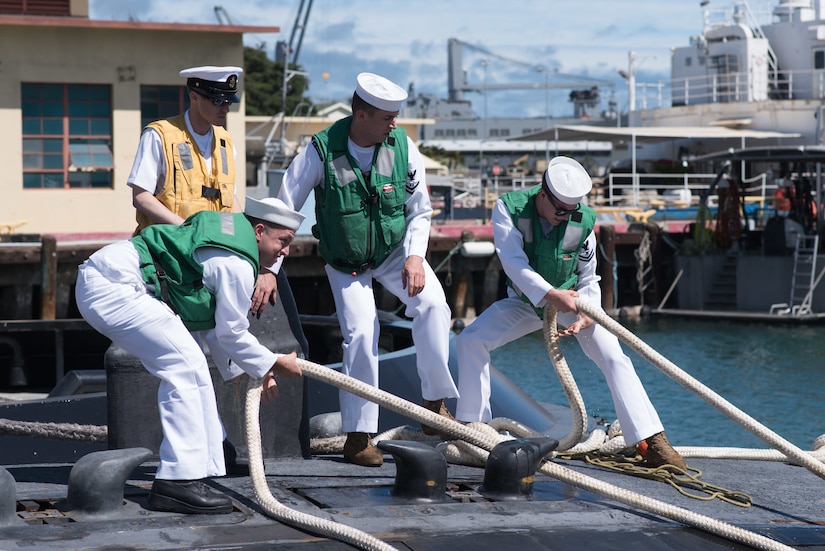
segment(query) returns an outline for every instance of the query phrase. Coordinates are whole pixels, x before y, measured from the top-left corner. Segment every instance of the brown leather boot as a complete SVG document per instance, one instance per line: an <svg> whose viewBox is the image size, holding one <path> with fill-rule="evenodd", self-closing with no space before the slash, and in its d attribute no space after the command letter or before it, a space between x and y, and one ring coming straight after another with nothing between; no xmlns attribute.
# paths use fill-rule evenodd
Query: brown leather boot
<svg viewBox="0 0 825 551"><path fill-rule="evenodd" d="M428 410L438 414L453 421L457 421L452 415L449 410L444 404L444 399L432 401L424 399L423 402L423 407ZM435 428L422 424L421 427L425 435L439 435L445 438L451 438L450 435L442 433Z"/></svg>
<svg viewBox="0 0 825 551"><path fill-rule="evenodd" d="M664 431L644 439L647 444L647 449L644 455L646 467L674 466L683 471L688 470L684 459L671 445L667 439Z"/></svg>
<svg viewBox="0 0 825 551"><path fill-rule="evenodd" d="M343 448L343 454L346 461L357 465L371 467L377 467L383 465L383 456L380 450L374 446L368 433L360 432L349 432Z"/></svg>

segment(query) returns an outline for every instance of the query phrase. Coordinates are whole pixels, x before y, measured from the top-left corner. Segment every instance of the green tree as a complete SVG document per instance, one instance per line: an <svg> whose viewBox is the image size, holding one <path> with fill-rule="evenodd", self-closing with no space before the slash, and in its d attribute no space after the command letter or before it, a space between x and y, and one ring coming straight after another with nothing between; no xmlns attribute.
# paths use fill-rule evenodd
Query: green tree
<svg viewBox="0 0 825 551"><path fill-rule="evenodd" d="M263 48L244 47L244 84L246 96L246 115L273 115L282 112L284 63L270 60ZM290 116L301 102L311 106L311 100L305 94L310 81L302 75L294 75L287 84L286 114ZM299 65L290 64L290 70L301 70Z"/></svg>

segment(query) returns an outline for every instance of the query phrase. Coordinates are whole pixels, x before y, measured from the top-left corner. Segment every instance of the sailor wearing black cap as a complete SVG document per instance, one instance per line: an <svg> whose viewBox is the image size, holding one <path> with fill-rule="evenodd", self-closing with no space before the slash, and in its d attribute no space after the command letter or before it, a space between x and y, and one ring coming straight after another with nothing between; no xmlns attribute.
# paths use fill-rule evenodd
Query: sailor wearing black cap
<svg viewBox="0 0 825 551"><path fill-rule="evenodd" d="M240 67L203 66L183 70L178 74L186 80L191 107L184 114L149 124L143 132L133 166L127 182L132 188L138 226L135 233L154 223L168 223L179 224L190 215L201 210L221 211L226 212L239 210L235 204L235 152L229 132L225 128L230 105L241 101L237 94L239 79L243 71Z"/></svg>
<svg viewBox="0 0 825 551"><path fill-rule="evenodd" d="M541 185L528 190L507 193L496 202L492 217L495 247L508 281L508 296L491 305L455 338L456 346L460 395L455 417L466 422L486 422L492 419L490 400L490 359L492 350L542 328L542 310L548 303L558 308L558 322L567 328L560 335L574 335L586 355L595 362L607 380L625 441L629 444L647 442L647 463L654 467L669 465L685 470L686 462L672 447L665 436L663 426L629 358L624 353L616 336L579 311L574 299L580 296L595 305L601 305L601 294L596 267L595 212L582 203L592 187L592 180L584 168L572 158L560 156L550 160Z"/></svg>
<svg viewBox="0 0 825 551"><path fill-rule="evenodd" d="M189 215L202 210L236 212L241 210L235 195L235 151L230 134L225 127L230 104L239 102L238 87L242 69L234 66L203 66L183 70L178 74L186 80L190 106L184 114L165 120L156 121L148 125L142 134L132 169L127 181L132 190L138 225L134 235L153 223L181 224ZM277 278L267 267L262 270L253 295L252 312L259 315L268 303L275 301L277 290Z"/></svg>

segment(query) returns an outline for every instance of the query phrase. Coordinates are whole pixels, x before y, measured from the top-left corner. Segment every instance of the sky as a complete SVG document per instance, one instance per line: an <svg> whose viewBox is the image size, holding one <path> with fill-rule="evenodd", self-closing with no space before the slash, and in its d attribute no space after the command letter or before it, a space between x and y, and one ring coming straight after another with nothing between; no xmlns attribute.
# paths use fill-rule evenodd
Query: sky
<svg viewBox="0 0 825 551"><path fill-rule="evenodd" d="M469 83L520 84L551 82L561 86L572 77L581 82L608 81L614 85L601 88L603 110L612 94L620 111L627 111L627 82L618 72L630 70L629 52L634 51L636 82L655 82L669 78L671 48L689 45L690 37L701 32L706 11L730 9L730 0L713 0L703 9L699 0L511 0L303 0L304 8L312 1L297 62L310 78L309 96L316 103L349 100L358 72L366 71L381 74L407 89L412 85L415 94L431 94L438 98L447 98L447 40L454 37L464 43L462 64ZM216 6L220 6L234 24L280 26L280 34L245 34L245 45L262 46L272 59L277 41L289 41L302 0L224 0L223 4L194 0L89 0L91 19L218 24ZM572 116L572 105L567 98L571 88L559 88L546 93L542 90L511 90L465 93L478 116ZM776 1L750 0L752 12L769 11Z"/></svg>

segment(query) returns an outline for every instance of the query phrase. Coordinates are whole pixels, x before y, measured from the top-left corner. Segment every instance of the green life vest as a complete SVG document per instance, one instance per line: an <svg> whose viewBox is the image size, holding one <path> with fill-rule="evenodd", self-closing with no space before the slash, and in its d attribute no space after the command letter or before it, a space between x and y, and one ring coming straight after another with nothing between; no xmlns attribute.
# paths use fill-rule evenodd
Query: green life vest
<svg viewBox="0 0 825 551"><path fill-rule="evenodd" d="M393 130L384 142L376 146L368 181L348 151L348 138L352 116L338 121L313 137L313 144L325 166L325 184L315 188L317 222L312 229L313 235L319 239L319 251L323 259L337 270L344 272L360 273L380 265L403 239L406 227L405 213L408 154L406 133L400 128Z"/></svg>
<svg viewBox="0 0 825 551"><path fill-rule="evenodd" d="M513 224L523 234L523 246L531 267L556 289L568 289L574 287L577 282L576 271L580 249L595 226L596 215L594 210L582 204L577 211L571 214L567 220L554 227L549 236L545 237L535 203L537 194L541 191L541 185L527 190L508 193L500 197L510 213ZM509 277L507 283L525 302L530 303L529 299L516 287ZM543 308L535 308L537 314L541 317Z"/></svg>
<svg viewBox="0 0 825 551"><path fill-rule="evenodd" d="M192 215L181 225L157 224L144 229L141 234L131 239L140 257L140 268L144 281L154 288L156 297L169 305L179 316L190 331L215 328L216 299L203 285L203 267L195 258L195 251L202 247L217 247L236 254L250 263L251 269L249 276L254 281L258 273L259 263L257 241L252 226L243 214L202 211Z"/></svg>

